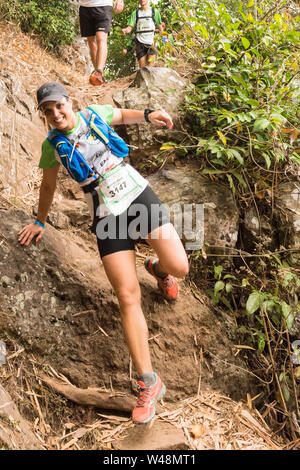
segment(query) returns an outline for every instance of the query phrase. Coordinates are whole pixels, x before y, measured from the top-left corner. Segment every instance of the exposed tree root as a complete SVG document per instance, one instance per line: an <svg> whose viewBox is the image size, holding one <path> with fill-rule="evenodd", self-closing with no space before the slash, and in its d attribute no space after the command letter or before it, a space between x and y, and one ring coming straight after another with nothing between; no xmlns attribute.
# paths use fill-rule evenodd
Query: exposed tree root
<svg viewBox="0 0 300 470"><path fill-rule="evenodd" d="M118 410L116 411L131 413L136 403L136 399L132 396L127 395L123 393L116 393L104 392L97 388L92 388L82 389L70 384L66 384L56 379L50 378L45 376L41 376L41 379L49 386L57 392L63 395L70 400L78 404L88 406L94 406L101 409Z"/></svg>

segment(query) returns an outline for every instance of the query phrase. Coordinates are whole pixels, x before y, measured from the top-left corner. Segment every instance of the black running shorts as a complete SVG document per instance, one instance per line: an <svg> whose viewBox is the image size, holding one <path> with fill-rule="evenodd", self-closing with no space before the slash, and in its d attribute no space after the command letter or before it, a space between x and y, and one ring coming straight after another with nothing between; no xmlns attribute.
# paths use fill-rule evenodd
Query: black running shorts
<svg viewBox="0 0 300 470"><path fill-rule="evenodd" d="M151 46L151 45L144 44L140 42L136 39L135 41L136 49L136 54L137 60L138 60L147 55L156 55L156 53L152 47Z"/></svg>
<svg viewBox="0 0 300 470"><path fill-rule="evenodd" d="M94 7L86 7L80 6L79 11L80 28L82 37L86 37L95 36L97 31L102 31L107 33L111 32L110 31L112 20L112 6Z"/></svg>
<svg viewBox="0 0 300 470"><path fill-rule="evenodd" d="M144 239L154 230L161 226L170 222L170 217L169 212L151 188L148 185L143 192L136 198L126 211L118 216L111 214L102 218L95 218L91 230L96 234L98 247L101 259L106 255L121 251L135 249L135 243L139 240ZM96 192L92 191L94 207L94 215L97 211L97 201Z"/></svg>

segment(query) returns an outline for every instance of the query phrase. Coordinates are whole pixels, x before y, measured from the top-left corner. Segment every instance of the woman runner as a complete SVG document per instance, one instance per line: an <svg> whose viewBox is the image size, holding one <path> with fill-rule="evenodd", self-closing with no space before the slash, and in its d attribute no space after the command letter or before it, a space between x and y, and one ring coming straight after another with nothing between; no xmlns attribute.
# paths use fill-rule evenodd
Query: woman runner
<svg viewBox="0 0 300 470"><path fill-rule="evenodd" d="M124 161L113 141L104 143L97 125L102 122L112 126L123 124L127 125L148 122L158 126L173 127L172 119L168 113L162 110L155 111L151 110L118 109L108 105L91 105L80 113L74 113L72 106L72 99L62 85L56 82L48 82L41 86L37 92L38 107L44 114L53 131L43 143L39 167L44 170L40 190L37 220L21 229L18 235L21 245L28 246L36 236L36 243L43 237L45 230L45 222L53 200L59 168L65 157L60 150L60 144L69 145L71 162L80 152L91 171L86 179L80 180L93 220L93 230L97 237L98 248L106 274L117 296L120 308L122 325L129 350L138 374L139 397L132 414L133 422L146 423L154 417L156 401L163 397L166 389L159 376L152 369L148 340L148 329L141 306L141 293L136 271L136 264L134 248L138 231L156 253L156 257L150 257L145 262L146 269L157 280L159 288L167 300L176 300L178 293L178 285L174 277L183 278L188 272L188 260L179 236L170 222L168 213L145 179L131 166ZM116 140L121 140L121 147L126 144L114 133ZM113 139L112 134L108 133L109 139ZM55 142L53 137L60 137ZM144 217L137 217L138 213Z"/></svg>

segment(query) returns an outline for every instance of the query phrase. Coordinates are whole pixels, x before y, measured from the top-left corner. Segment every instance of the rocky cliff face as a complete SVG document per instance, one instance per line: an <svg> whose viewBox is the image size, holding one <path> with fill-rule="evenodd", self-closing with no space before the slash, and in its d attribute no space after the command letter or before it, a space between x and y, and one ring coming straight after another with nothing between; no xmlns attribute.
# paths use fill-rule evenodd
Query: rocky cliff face
<svg viewBox="0 0 300 470"><path fill-rule="evenodd" d="M41 144L44 139L46 129L44 124L38 115L33 98L27 94L20 81L16 76L10 73L3 71L0 78L0 102L1 162L0 185L1 190L8 196L15 196L24 197L29 191L30 185L36 181L37 175L36 167L40 156Z"/></svg>

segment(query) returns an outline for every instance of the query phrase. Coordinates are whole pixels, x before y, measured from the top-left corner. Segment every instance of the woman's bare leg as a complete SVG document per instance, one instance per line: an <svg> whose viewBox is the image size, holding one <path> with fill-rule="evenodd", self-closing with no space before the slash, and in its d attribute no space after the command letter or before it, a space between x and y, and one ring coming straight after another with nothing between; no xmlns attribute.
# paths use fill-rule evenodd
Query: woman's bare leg
<svg viewBox="0 0 300 470"><path fill-rule="evenodd" d="M124 330L126 341L134 364L139 375L152 371L152 367L148 341L148 330L146 322L141 306L141 293L136 271L135 252L131 250L119 252L104 256L102 260L107 276L118 298L120 308L122 325Z"/></svg>
<svg viewBox="0 0 300 470"><path fill-rule="evenodd" d="M174 227L170 222L152 231L148 236L146 240L156 253L160 261L156 264L157 273L174 275L175 277L182 278L188 274L189 269L187 256L182 243Z"/></svg>
<svg viewBox="0 0 300 470"><path fill-rule="evenodd" d="M146 66L146 56L141 57L138 61L140 69L141 68L145 66Z"/></svg>

